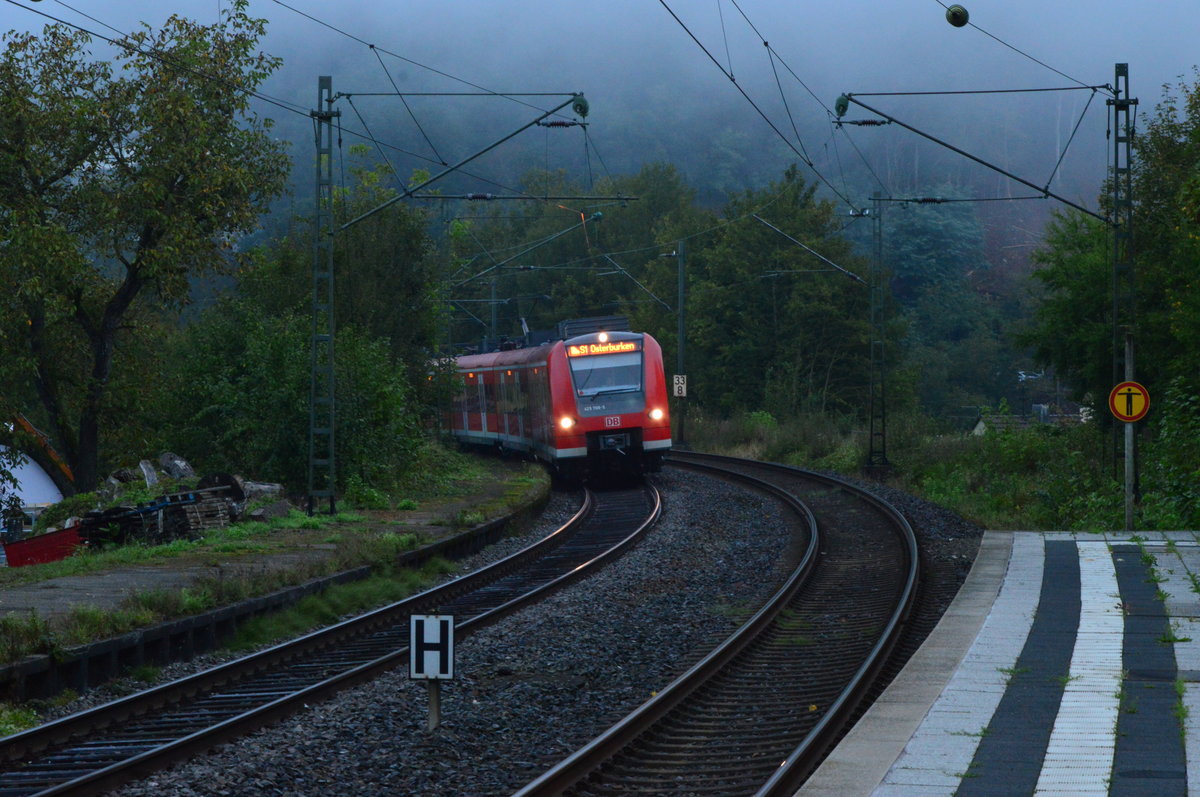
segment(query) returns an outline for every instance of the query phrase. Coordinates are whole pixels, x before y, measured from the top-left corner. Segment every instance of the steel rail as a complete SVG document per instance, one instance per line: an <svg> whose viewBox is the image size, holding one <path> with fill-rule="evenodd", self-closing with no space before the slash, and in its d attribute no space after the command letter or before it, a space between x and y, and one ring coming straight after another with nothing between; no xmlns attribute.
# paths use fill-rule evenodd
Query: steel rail
<svg viewBox="0 0 1200 797"><path fill-rule="evenodd" d="M18 784L14 793L50 795L100 792L160 770L167 765L264 726L339 691L367 681L407 660L407 618L412 614L440 610L473 590L496 584L558 548L570 545L582 525L591 523L598 510L594 495L589 490L579 511L561 527L538 542L498 562L394 604L220 666L0 740L0 760L16 762L32 754L70 744L97 729L141 718L260 675L373 634L385 637L389 629L403 626L404 645L394 645L390 652L212 724L106 766L96 768L47 787L21 791ZM649 529L661 514L661 496L652 488L648 488L650 510L632 530L626 529L603 543L604 550L589 554L583 548L578 558L560 566L559 574L540 577L534 586L458 623L457 628L468 633L495 621L526 604L589 573L620 555ZM4 782L11 773L0 773L0 793L5 793Z"/></svg>
<svg viewBox="0 0 1200 797"><path fill-rule="evenodd" d="M903 515L886 501L840 479L796 468L735 458L693 454L674 451L668 461L672 465L719 472L723 478L731 477L752 483L760 481L743 472L728 469L762 468L814 481L846 491L875 507L897 531L908 560L899 597L887 622L872 648L818 721L780 765L772 771L757 793L763 795L791 794L818 763L841 729L850 721L895 645L916 598L919 557L915 534ZM517 797L532 797L570 791L683 702L744 649L760 631L766 629L799 589L800 571L810 574L817 540L812 512L805 505L803 511L815 530L808 549L796 571L759 612L721 646L624 719L516 793ZM767 482L767 489L776 494L786 491ZM788 505L803 502L788 493Z"/></svg>
<svg viewBox="0 0 1200 797"><path fill-rule="evenodd" d="M719 646L630 714L517 792L513 797L548 797L561 794L574 785L660 720L728 664L770 624L798 591L815 568L820 548L820 535L815 518L807 506L787 492L766 482L745 475L721 471L722 476L733 477L775 496L800 515L808 527L809 541L799 563L783 584L759 610ZM700 469L715 471L719 469L699 465Z"/></svg>
<svg viewBox="0 0 1200 797"><path fill-rule="evenodd" d="M887 501L838 477L778 463L765 463L729 456L688 452L673 452L672 457L684 462L690 457L700 462L722 462L737 466L753 466L788 472L846 490L873 505L891 519L901 534L908 558L906 578L900 601L876 644L848 683L847 687L812 729L757 793L755 797L782 797L793 794L807 776L819 765L830 743L836 739L865 697L898 641L916 602L919 582L919 548L914 530L901 512Z"/></svg>

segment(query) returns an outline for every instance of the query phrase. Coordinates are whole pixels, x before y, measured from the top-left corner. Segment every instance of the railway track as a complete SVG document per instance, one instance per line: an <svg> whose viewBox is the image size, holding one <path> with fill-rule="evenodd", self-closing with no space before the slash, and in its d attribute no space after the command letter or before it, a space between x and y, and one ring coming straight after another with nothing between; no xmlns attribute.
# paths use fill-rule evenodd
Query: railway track
<svg viewBox="0 0 1200 797"><path fill-rule="evenodd" d="M668 462L741 480L778 495L809 520L807 548L798 566L767 604L723 644L630 715L518 792L521 797L557 794L604 795L638 793L791 795L850 721L894 645L917 594L918 555L915 535L901 514L885 502L839 480L785 466L675 452Z"/></svg>
<svg viewBox="0 0 1200 797"><path fill-rule="evenodd" d="M211 747L275 721L333 693L368 680L407 661L408 616L428 613L453 614L458 634L466 634L587 573L615 558L651 527L661 511L661 498L651 486L587 495L583 507L567 524L537 543L501 561L390 606L209 670L0 740L0 796L95 793L150 774Z"/></svg>

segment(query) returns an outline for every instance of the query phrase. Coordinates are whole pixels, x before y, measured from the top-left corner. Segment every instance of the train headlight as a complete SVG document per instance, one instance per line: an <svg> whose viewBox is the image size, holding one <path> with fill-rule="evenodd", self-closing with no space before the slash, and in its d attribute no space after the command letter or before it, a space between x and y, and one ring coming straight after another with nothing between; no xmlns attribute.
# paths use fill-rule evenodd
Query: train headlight
<svg viewBox="0 0 1200 797"><path fill-rule="evenodd" d="M652 420L659 421L663 419L664 415L664 411L660 408L655 408L650 411L649 415Z"/></svg>
<svg viewBox="0 0 1200 797"><path fill-rule="evenodd" d="M559 419L559 424L560 428L564 430L570 430L575 424L575 420L571 417L565 416Z"/></svg>

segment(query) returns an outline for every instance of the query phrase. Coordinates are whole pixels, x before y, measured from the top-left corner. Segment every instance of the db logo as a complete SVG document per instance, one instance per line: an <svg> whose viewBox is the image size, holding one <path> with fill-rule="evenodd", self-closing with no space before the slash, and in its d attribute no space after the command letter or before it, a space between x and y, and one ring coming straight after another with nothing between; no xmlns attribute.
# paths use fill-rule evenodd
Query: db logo
<svg viewBox="0 0 1200 797"><path fill-rule="evenodd" d="M621 424L621 418L618 416L610 416L605 418L605 426L610 428L615 427L619 427Z"/></svg>

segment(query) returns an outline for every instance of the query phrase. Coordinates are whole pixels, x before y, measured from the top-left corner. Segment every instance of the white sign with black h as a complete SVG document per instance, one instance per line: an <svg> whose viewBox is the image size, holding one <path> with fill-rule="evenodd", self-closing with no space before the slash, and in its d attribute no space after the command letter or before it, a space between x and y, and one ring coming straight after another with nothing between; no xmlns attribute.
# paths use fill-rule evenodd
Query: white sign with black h
<svg viewBox="0 0 1200 797"><path fill-rule="evenodd" d="M411 615L410 620L410 679L452 679L454 675L454 617L446 615Z"/></svg>

